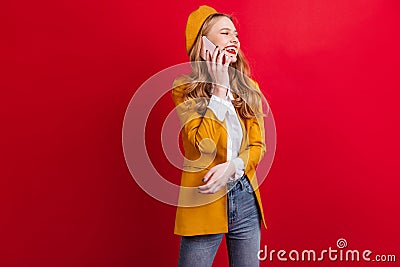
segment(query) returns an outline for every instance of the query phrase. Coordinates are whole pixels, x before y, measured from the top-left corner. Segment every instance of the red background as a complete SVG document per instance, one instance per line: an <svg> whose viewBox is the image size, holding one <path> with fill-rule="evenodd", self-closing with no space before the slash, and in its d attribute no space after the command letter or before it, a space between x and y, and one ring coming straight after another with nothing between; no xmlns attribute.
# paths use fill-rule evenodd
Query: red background
<svg viewBox="0 0 400 267"><path fill-rule="evenodd" d="M175 208L154 200L139 188L130 175L124 160L121 141L122 124L125 110L136 89L148 78L162 69L188 60L185 50L184 28L188 14L202 4L212 5L218 10L235 15L240 23L238 29L242 46L253 68L255 77L269 101L275 118L277 133L277 149L274 163L266 181L261 187L269 229L262 232L261 245L273 249L326 249L330 246L336 248L337 238L345 238L350 249L370 249L376 254L398 254L400 232L399 227L399 99L399 1L377 1L236 1L73 1L6 1L1 8L1 113L0 248L0 266L176 266L180 238L173 234ZM226 247L223 242L215 260L218 267L227 265ZM324 261L323 266L358 266L363 264ZM173 107L171 98L163 102L166 112ZM171 169L170 176L179 177L179 171ZM272 266L284 266L294 264L274 262ZM168 164L161 163L159 169L171 168Z"/></svg>

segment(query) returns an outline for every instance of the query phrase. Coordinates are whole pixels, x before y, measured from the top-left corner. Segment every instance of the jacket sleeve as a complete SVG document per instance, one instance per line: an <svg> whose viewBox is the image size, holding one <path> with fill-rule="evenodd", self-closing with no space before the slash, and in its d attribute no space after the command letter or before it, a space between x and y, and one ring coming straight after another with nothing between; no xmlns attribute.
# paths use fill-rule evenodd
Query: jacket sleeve
<svg viewBox="0 0 400 267"><path fill-rule="evenodd" d="M187 85L176 79L173 84L172 92L172 96L176 109L179 118L183 129L187 135L189 141L200 153L215 153L217 146L219 140L222 132L226 130L224 126L225 116L221 121L210 108L207 108L203 117L196 111L195 106L196 103L194 99L184 100L183 97L183 90Z"/></svg>
<svg viewBox="0 0 400 267"><path fill-rule="evenodd" d="M251 169L254 169L263 157L266 151L265 137L264 118L262 117L255 117L257 118L252 118L249 124L249 128L247 130L247 135L242 138L248 138L246 148L237 156L243 160L245 167L244 173L247 174L249 173ZM256 86L256 88L260 91L258 83L254 82ZM262 111L262 102L260 102L259 106Z"/></svg>

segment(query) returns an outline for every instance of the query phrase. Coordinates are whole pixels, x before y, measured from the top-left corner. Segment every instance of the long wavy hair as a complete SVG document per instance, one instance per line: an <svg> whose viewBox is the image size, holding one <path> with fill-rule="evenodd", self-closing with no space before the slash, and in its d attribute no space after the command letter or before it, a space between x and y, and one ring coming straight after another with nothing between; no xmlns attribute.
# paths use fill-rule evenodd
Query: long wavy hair
<svg viewBox="0 0 400 267"><path fill-rule="evenodd" d="M218 18L225 16L234 22L232 16L221 13L215 13L208 17L203 24L196 38L193 46L189 53L192 68L192 72L184 77L188 80L188 84L183 92L184 99L194 98L196 102L196 109L198 113L204 115L211 96L211 78L206 67L206 65L200 54L202 43L202 36L207 34L215 24ZM230 64L228 71L230 79L230 85L234 98L232 101L233 106L237 109L240 116L247 119L265 115L262 111L262 102L263 96L257 87L255 82L249 77L251 74L249 64L241 50L239 49L236 62Z"/></svg>

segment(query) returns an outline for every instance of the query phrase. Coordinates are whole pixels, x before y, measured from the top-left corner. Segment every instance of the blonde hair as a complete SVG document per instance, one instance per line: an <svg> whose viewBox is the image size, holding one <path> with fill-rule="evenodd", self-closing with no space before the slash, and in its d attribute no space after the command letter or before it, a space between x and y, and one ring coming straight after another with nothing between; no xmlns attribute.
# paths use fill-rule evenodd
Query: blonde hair
<svg viewBox="0 0 400 267"><path fill-rule="evenodd" d="M192 68L192 72L184 77L189 81L188 85L183 92L184 99L192 98L196 100L196 109L199 114L204 114L207 108L211 94L211 86L209 74L205 64L199 64L202 60L200 56L200 52L202 43L202 36L207 34L217 21L217 19L223 16L229 18L233 23L233 18L229 15L220 13L216 13L211 15L206 19L201 28L189 53ZM233 92L234 100L232 100L233 106L237 109L240 116L247 119L265 115L262 111L262 102L263 96L259 90L256 83L251 79L249 77L251 73L248 62L240 49L239 50L237 56L237 61L231 64L228 71L230 79L230 85Z"/></svg>

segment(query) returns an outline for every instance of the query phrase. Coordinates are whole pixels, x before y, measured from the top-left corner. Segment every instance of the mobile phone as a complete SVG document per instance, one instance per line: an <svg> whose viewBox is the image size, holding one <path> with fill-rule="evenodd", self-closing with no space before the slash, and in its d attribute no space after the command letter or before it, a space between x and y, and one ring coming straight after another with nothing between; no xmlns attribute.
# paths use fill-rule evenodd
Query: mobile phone
<svg viewBox="0 0 400 267"><path fill-rule="evenodd" d="M202 39L204 52L205 54L207 49L208 50L211 56L213 54L215 49L216 49L216 45L213 44L206 36L202 36ZM207 59L202 58L205 60Z"/></svg>

